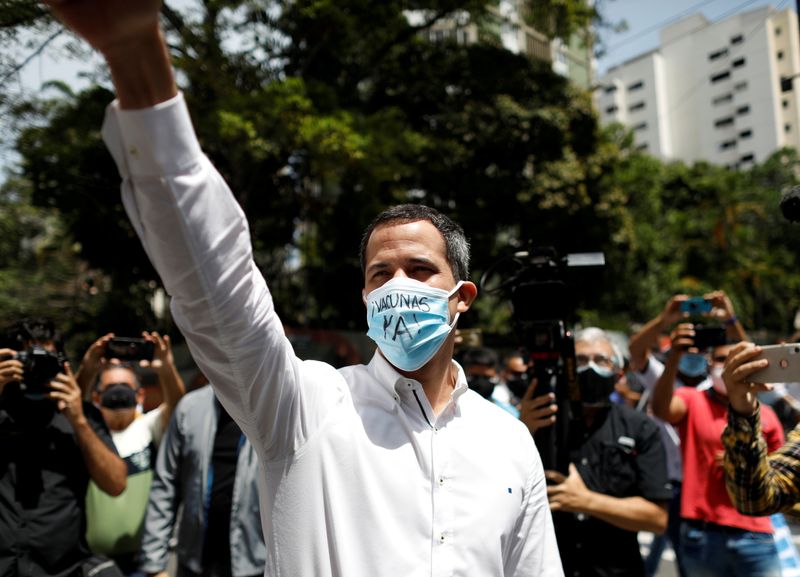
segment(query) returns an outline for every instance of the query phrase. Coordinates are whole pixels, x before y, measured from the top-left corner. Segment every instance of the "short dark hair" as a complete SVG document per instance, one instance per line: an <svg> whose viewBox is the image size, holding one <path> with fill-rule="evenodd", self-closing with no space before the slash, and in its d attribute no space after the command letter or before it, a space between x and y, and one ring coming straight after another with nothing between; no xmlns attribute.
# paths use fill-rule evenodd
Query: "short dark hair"
<svg viewBox="0 0 800 577"><path fill-rule="evenodd" d="M414 222L424 220L432 223L440 233L444 239L446 251L446 257L456 281L467 280L469 275L470 248L462 227L436 209L420 204L403 204L386 209L375 218L366 229L362 237L360 247L360 261L362 273L365 273L366 265L366 250L369 239L375 229L383 225Z"/></svg>
<svg viewBox="0 0 800 577"><path fill-rule="evenodd" d="M461 365L465 368L476 365L485 366L496 368L498 363L498 356L494 350L484 347L472 347L464 350L461 356Z"/></svg>
<svg viewBox="0 0 800 577"><path fill-rule="evenodd" d="M63 342L60 333L56 330L54 322L51 319L43 317L38 317L34 318L24 318L8 326L3 332L4 345L14 350L21 351L31 344L36 343L40 344L53 342L58 352L63 352Z"/></svg>

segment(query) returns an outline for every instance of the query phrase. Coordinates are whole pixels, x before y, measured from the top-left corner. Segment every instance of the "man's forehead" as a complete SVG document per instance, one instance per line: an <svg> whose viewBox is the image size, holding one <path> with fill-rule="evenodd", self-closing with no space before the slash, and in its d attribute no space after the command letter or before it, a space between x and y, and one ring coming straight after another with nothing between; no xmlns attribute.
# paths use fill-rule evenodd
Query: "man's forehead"
<svg viewBox="0 0 800 577"><path fill-rule="evenodd" d="M424 220L414 221L395 221L378 225L371 233L366 246L366 255L367 261L377 253L383 250L389 250L413 243L425 247L434 254L445 258L445 240L441 233L430 221Z"/></svg>
<svg viewBox="0 0 800 577"><path fill-rule="evenodd" d="M606 353L613 353L613 349L612 344L608 342L603 340L592 340L590 341L576 341L575 346L576 350L581 349L579 350L584 351L593 350L602 351Z"/></svg>
<svg viewBox="0 0 800 577"><path fill-rule="evenodd" d="M137 380L133 371L126 367L113 367L115 368L108 369L101 374L100 380L100 384L103 385L111 383L125 383L130 384L135 387L137 384Z"/></svg>

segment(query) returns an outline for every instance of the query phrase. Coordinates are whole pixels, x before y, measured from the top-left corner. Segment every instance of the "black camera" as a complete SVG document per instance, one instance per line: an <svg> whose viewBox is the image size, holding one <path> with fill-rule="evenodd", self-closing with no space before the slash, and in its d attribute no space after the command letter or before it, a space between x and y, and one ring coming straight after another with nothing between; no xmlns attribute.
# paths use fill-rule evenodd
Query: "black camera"
<svg viewBox="0 0 800 577"><path fill-rule="evenodd" d="M53 353L37 344L27 349L17 353L15 358L23 364L23 377L19 388L24 392L30 394L43 394L50 391L49 384L58 374L64 371L64 359L61 354Z"/></svg>
<svg viewBox="0 0 800 577"><path fill-rule="evenodd" d="M695 347L701 351L711 348L725 345L727 341L725 328L721 326L708 326L699 324L694 326L695 335L693 340Z"/></svg>
<svg viewBox="0 0 800 577"><path fill-rule="evenodd" d="M604 253L575 253L560 257L553 247L534 247L514 254L499 261L485 272L481 280L481 287L488 293L498 293L510 298L515 332L532 365L532 372L537 380L536 396L550 392L555 394L559 417L553 427L546 427L537 431L534 438L545 468L568 472L569 455L566 449L569 435L569 421L581 417L581 397L577 379L574 339L570 325L573 320L575 303L568 271L580 267L596 267L605 265Z"/></svg>

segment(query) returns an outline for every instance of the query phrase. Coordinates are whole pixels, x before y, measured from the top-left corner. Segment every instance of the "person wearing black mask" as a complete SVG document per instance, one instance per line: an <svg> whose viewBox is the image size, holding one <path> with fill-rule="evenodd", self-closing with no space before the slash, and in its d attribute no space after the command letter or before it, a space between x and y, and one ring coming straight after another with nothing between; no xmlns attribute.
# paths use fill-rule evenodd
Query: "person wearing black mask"
<svg viewBox="0 0 800 577"><path fill-rule="evenodd" d="M184 394L184 384L174 364L169 337L154 333L143 333L144 339L153 343L154 353L152 361L141 361L141 365L156 372L164 401L158 408L143 414L139 408L144 400L144 392L133 368L106 358L105 344L112 335L107 335L97 340L86 353L81 368L82 381L93 381L98 369L97 383L92 396L110 430L113 441L128 470L128 489L119 497L108 497L91 484L87 493L87 537L92 551L112 557L126 575L137 575L142 532L158 446L177 402Z"/></svg>
<svg viewBox="0 0 800 577"><path fill-rule="evenodd" d="M496 352L486 347L472 347L463 351L460 361L466 376L469 388L508 412L517 418L519 414L517 409L508 401L510 394L498 374L497 367L498 357Z"/></svg>
<svg viewBox="0 0 800 577"><path fill-rule="evenodd" d="M102 416L94 406L81 400L81 393L69 364L64 361L61 342L52 322L46 319L25 319L9 327L4 334L6 343L0 346L0 504L0 575L13 577L17 576L68 577L90 572L98 577L120 574L109 561L93 558L85 538L85 494L90 478L103 492L118 496L126 487L125 464L117 455ZM36 357L35 363L23 362L26 358Z"/></svg>
<svg viewBox="0 0 800 577"><path fill-rule="evenodd" d="M578 382L582 401L582 416L570 423L569 445L570 463L568 473L547 470L548 493L564 570L566 576L644 576L644 567L637 540L637 531L663 532L667 524L666 505L672 494L666 470L664 450L657 427L646 415L624 405L612 403L610 399L616 383L622 375L622 356L605 331L597 328L587 328L576 334L575 345ZM555 423L555 413L545 419L539 418L526 423L531 431ZM531 401L535 386L534 382L525 396Z"/></svg>

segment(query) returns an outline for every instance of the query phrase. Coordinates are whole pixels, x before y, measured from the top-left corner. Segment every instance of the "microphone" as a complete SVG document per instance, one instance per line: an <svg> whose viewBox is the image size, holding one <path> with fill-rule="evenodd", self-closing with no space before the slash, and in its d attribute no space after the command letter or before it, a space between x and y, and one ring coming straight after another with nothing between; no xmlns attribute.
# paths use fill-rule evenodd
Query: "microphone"
<svg viewBox="0 0 800 577"><path fill-rule="evenodd" d="M800 186L795 186L788 192L784 194L780 202L780 208L785 219L791 222L800 222Z"/></svg>

